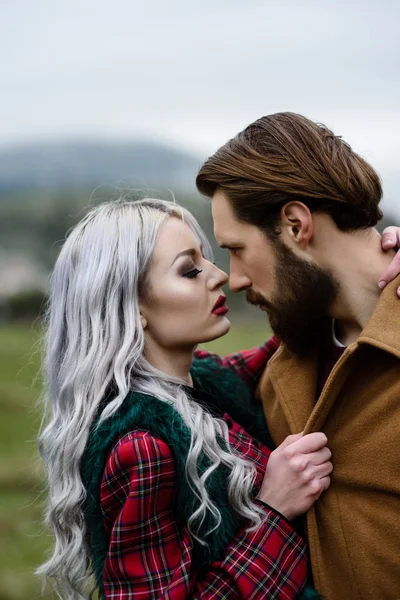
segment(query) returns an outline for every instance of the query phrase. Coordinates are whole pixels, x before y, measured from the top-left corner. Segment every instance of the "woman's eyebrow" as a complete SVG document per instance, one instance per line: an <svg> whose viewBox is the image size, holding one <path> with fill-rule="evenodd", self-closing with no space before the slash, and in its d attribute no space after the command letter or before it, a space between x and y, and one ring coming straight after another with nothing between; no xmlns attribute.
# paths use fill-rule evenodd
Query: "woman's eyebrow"
<svg viewBox="0 0 400 600"><path fill-rule="evenodd" d="M197 250L195 248L191 248L186 250L185 250L177 254L175 258L171 264L171 266L175 263L177 259L183 256L194 256L197 254Z"/></svg>

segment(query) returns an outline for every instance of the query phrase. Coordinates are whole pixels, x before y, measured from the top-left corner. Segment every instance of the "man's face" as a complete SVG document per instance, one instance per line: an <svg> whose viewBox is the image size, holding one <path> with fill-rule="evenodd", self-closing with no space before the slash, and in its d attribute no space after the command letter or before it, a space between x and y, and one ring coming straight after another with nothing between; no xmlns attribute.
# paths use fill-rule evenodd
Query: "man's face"
<svg viewBox="0 0 400 600"><path fill-rule="evenodd" d="M254 293L261 294L265 299L270 299L275 285L274 276L276 265L276 258L274 252L273 244L258 227L238 220L232 210L230 202L220 190L214 194L212 201L212 212L214 223L214 234L217 241L220 246L228 249L230 256L230 264L229 285L232 292L237 292L250 290Z"/></svg>
<svg viewBox="0 0 400 600"><path fill-rule="evenodd" d="M257 305L267 312L272 329L291 351L302 356L307 355L319 336L329 314L329 308L337 293L337 283L328 271L319 267L313 262L297 256L288 246L281 241L270 240L258 227L239 221L234 214L229 201L221 191L216 191L212 201L212 210L214 221L214 232L219 245L228 249L230 253L230 287L233 292L246 291L247 302Z"/></svg>

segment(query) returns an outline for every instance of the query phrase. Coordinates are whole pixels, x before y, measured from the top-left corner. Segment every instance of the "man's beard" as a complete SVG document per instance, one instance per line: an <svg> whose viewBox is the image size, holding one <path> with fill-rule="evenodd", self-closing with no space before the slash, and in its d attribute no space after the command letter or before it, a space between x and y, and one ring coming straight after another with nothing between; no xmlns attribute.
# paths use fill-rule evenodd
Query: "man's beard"
<svg viewBox="0 0 400 600"><path fill-rule="evenodd" d="M270 301L260 294L248 289L246 294L248 302L264 307L268 315L271 327L276 335L288 348L292 352L301 357L309 355L326 326L329 314L329 309L336 296L338 288L338 283L330 273L312 263L299 258L281 241L274 241L276 262L275 279L275 290Z"/></svg>

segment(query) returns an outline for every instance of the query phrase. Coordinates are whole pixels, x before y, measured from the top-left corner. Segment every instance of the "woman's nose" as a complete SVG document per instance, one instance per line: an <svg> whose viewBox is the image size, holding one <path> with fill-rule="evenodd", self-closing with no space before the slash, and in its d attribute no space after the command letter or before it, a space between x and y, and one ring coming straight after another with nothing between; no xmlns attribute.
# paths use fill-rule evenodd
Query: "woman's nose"
<svg viewBox="0 0 400 600"><path fill-rule="evenodd" d="M214 265L213 266L213 271L209 280L209 289L215 289L215 288L224 286L228 281L228 274Z"/></svg>

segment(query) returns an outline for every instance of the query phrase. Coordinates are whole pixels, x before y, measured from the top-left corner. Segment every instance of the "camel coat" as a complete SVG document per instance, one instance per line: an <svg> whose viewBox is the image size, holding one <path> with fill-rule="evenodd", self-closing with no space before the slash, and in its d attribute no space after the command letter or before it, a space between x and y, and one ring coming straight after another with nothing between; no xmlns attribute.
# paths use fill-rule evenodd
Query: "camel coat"
<svg viewBox="0 0 400 600"><path fill-rule="evenodd" d="M318 353L306 360L297 358L282 344L275 353L261 379L258 390L272 437L277 446L287 435L302 432L324 431L328 437L334 468L331 485L307 514L307 528L314 584L325 600L400 600L400 303L395 293L400 282L398 278L382 292L373 314L356 342L347 348L333 369L319 398L316 397L318 362Z"/></svg>

